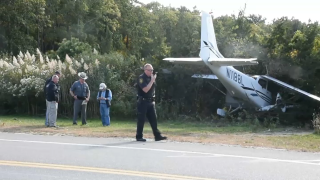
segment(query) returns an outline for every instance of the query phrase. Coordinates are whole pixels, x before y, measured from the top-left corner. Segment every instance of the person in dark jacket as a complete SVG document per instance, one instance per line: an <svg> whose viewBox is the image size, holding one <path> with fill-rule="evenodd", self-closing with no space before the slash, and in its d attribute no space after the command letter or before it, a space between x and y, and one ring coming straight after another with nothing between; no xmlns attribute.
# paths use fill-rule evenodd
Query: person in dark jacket
<svg viewBox="0 0 320 180"><path fill-rule="evenodd" d="M137 123L136 140L139 141L145 141L147 140L143 138L143 130L145 121L145 117L148 118L150 124L155 138L155 141L167 140L167 137L161 135L160 131L158 130L157 123L157 116L155 106L155 88L156 84L155 82L157 74L153 74L153 66L150 64L146 64L144 67L144 73L142 74L138 77L137 88L137 111L138 119Z"/></svg>
<svg viewBox="0 0 320 180"><path fill-rule="evenodd" d="M46 98L46 88L47 84L49 84L52 80L52 76L48 78L45 83L44 88L44 94ZM46 111L46 116L45 125L48 126L48 111ZM56 75L59 77L60 80L60 72L58 71L56 71L55 74ZM47 102L48 103L46 99L46 106L48 105ZM60 91L60 87L59 85L59 89Z"/></svg>
<svg viewBox="0 0 320 180"><path fill-rule="evenodd" d="M46 87L46 99L47 103L48 121L48 127L56 127L57 113L59 98L59 90L58 83L59 79L58 75L53 75L52 77L52 81L49 82Z"/></svg>

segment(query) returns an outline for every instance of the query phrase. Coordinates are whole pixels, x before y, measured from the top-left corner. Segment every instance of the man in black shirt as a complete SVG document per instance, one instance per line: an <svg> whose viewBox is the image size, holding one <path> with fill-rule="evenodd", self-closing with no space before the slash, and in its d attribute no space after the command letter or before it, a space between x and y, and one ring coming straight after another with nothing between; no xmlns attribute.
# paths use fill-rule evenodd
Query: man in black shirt
<svg viewBox="0 0 320 180"><path fill-rule="evenodd" d="M145 117L147 117L152 128L155 139L155 141L166 140L167 138L168 137L163 137L157 127L157 117L155 108L155 104L154 100L155 96L155 88L156 84L155 83L156 75L153 75L153 68L151 64L148 64L144 65L144 73L139 76L137 84L138 98L137 106L138 120L137 125L136 140L139 141L146 141L146 139L143 139L143 129L145 121Z"/></svg>
<svg viewBox="0 0 320 180"><path fill-rule="evenodd" d="M46 88L47 84L49 84L52 80L52 76L48 78L45 83L44 88L44 94L46 98ZM48 126L48 111L46 111L46 116L45 125ZM55 74L56 75L59 77L60 80L60 72L58 71L56 71ZM60 92L60 87L57 83L57 85L59 89ZM47 99L46 101L46 107L48 104Z"/></svg>
<svg viewBox="0 0 320 180"><path fill-rule="evenodd" d="M47 103L48 121L48 126L51 127L56 127L57 113L59 98L59 89L57 85L59 80L59 78L57 75L53 75L52 79L53 80L49 82L46 87L46 97Z"/></svg>

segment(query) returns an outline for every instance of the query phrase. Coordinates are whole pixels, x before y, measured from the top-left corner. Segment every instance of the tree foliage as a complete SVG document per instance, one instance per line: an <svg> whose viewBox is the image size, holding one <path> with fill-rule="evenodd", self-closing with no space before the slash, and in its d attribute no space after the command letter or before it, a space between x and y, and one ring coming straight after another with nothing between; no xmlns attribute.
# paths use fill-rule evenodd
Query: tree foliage
<svg viewBox="0 0 320 180"><path fill-rule="evenodd" d="M135 78L142 73L141 66L147 62L152 63L157 70L163 68L170 69L173 73L169 75L159 73L157 93L157 105L160 118L174 118L180 115L209 116L215 113L217 108L223 108L224 96L210 85L210 81L199 79L192 79L191 75L195 73L211 73L207 68L188 66L175 66L161 60L165 57L197 57L199 52L201 25L199 11L195 8L191 10L183 6L179 8L166 7L156 2L137 5L138 1L120 0L79 0L75 1L63 0L17 0L15 1L0 1L0 50L3 54L0 62L2 87L1 87L2 113L18 113L44 114L44 96L40 87L46 78L51 75L54 70L61 69L65 77L61 79L63 98L59 111L67 116L71 115L71 100L67 92L79 71L84 71L90 74L88 82L93 91L91 104L88 111L93 117L98 115L94 100L99 82L106 82L115 93L114 107L111 112L115 115L135 116ZM279 17L270 24L266 24L265 18L257 14L245 15L245 9L236 14L226 16L214 17L214 24L219 50L226 57L239 57L244 58L257 57L260 62L259 66L238 67L246 73L253 74L266 74L266 65L270 75L316 95L320 95L320 28L317 22L304 23L296 19L290 19L286 17ZM212 82L217 86L224 88L218 83Z"/></svg>

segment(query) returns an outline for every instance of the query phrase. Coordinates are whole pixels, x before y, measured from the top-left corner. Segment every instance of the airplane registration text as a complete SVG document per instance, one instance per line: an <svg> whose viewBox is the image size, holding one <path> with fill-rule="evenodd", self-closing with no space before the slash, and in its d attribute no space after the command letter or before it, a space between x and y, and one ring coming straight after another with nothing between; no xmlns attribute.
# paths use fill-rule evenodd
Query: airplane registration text
<svg viewBox="0 0 320 180"><path fill-rule="evenodd" d="M227 68L226 67L227 73L228 78L229 78L240 84L242 84L242 76L239 74L238 74L235 72Z"/></svg>

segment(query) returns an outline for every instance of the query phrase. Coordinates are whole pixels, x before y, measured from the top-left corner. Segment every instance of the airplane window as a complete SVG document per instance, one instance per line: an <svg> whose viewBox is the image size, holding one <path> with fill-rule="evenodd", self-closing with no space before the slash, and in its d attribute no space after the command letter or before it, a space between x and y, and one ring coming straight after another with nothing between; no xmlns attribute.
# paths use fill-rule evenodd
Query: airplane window
<svg viewBox="0 0 320 180"><path fill-rule="evenodd" d="M267 84L266 80L260 79L259 79L258 83L263 87L261 88L266 88Z"/></svg>

